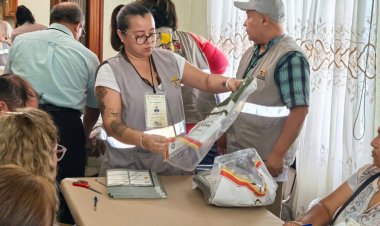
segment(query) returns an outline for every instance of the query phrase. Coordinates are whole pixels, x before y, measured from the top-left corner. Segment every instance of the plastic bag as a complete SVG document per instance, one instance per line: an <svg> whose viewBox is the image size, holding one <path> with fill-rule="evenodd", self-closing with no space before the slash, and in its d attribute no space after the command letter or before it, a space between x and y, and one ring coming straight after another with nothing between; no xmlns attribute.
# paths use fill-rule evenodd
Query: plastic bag
<svg viewBox="0 0 380 226"><path fill-rule="evenodd" d="M273 204L276 196L277 184L268 171L265 165L257 153L255 149L251 148L242 150L229 154L216 157L212 170L199 173L193 179L195 187L197 187L202 191L207 202L218 206L241 207L261 206Z"/></svg>
<svg viewBox="0 0 380 226"><path fill-rule="evenodd" d="M224 101L216 106L207 117L204 121L198 122L194 128L184 137L175 137L168 146L168 149L165 155L165 160L172 165L186 171L193 171L196 167L207 154L210 149L215 142L232 124L234 122L241 111L249 95L257 89L257 85L255 77L252 76L245 79L239 87L237 91L233 93Z"/></svg>

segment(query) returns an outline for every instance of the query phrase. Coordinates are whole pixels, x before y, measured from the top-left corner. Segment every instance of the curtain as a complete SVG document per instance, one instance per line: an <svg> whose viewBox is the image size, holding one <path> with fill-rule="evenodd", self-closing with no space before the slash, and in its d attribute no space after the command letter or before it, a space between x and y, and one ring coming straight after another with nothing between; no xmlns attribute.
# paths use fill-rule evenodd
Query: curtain
<svg viewBox="0 0 380 226"><path fill-rule="evenodd" d="M378 0L283 0L286 12L285 32L293 37L304 51L310 63L311 75L311 89L309 113L300 136L301 142L301 149L297 155L297 181L293 203L293 217L304 213L313 199L324 197L337 187L360 167L365 164L372 162L370 142L374 136L376 108L380 110L379 93L376 106L376 87L380 87L379 81L376 82L376 59L376 54L379 13ZM239 10L233 6L233 0L208 0L207 5L209 38L228 55L230 62L230 67L226 74L235 75L241 55L252 44L247 38L243 24L246 17L245 12Z"/></svg>
<svg viewBox="0 0 380 226"><path fill-rule="evenodd" d="M374 135L376 77L376 54L378 6L378 1L374 0L284 0L287 19L285 25L287 33L294 37L306 54L309 60L311 72L311 97L308 117L303 129L302 147L297 156L297 180L296 191L293 203L294 216L299 216L306 211L309 203L314 199L324 197L338 186L361 166L372 161L370 143Z"/></svg>
<svg viewBox="0 0 380 226"><path fill-rule="evenodd" d="M246 18L246 13L234 7L233 0L207 0L207 6L208 38L220 49L225 53L228 58L229 62L229 66L225 74L229 76L235 77L239 62L242 55L248 47L252 45L247 36L243 24Z"/></svg>
<svg viewBox="0 0 380 226"><path fill-rule="evenodd" d="M377 76L376 81L376 94L375 103L376 107L375 116L375 135L377 132L377 127L379 127L380 125L380 80L379 76ZM376 74L379 75L380 73L380 57L378 57L376 59ZM379 56L380 52L380 45L376 45L376 52L377 56ZM377 17L377 25L379 28L380 24L380 16L379 14ZM380 29L377 29L377 37L380 37ZM380 5L377 6L379 10L380 11ZM378 13L380 14L380 12Z"/></svg>

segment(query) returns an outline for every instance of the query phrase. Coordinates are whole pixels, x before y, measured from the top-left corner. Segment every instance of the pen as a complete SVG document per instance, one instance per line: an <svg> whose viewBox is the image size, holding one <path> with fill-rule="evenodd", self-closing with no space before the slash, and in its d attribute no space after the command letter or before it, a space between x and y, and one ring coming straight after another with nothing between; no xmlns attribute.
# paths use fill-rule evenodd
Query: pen
<svg viewBox="0 0 380 226"><path fill-rule="evenodd" d="M97 202L98 200L96 195L94 198L94 211L96 211L97 207Z"/></svg>
<svg viewBox="0 0 380 226"><path fill-rule="evenodd" d="M95 180L96 182L106 187L106 186L107 185L102 182L96 179Z"/></svg>

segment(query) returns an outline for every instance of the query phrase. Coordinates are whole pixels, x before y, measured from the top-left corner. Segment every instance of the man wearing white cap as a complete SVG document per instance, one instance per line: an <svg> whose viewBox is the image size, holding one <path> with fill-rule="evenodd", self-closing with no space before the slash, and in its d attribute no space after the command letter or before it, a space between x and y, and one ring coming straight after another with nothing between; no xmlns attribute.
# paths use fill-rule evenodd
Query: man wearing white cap
<svg viewBox="0 0 380 226"><path fill-rule="evenodd" d="M255 44L246 51L241 59L236 78L242 79L254 75L257 79L258 90L250 95L241 113L226 134L227 141L226 152L230 153L242 149L254 147L265 162L270 174L275 177L281 174L285 165L289 166L293 163L297 144L296 140L308 112L309 98L309 64L302 51L292 38L284 34L283 22L285 18L284 11L284 6L281 0L251 0L247 1L234 1L235 6L240 9L246 11L247 18L244 24L248 36ZM280 183L279 188L274 206L269 208L275 215L279 216L281 211L281 197L282 187Z"/></svg>

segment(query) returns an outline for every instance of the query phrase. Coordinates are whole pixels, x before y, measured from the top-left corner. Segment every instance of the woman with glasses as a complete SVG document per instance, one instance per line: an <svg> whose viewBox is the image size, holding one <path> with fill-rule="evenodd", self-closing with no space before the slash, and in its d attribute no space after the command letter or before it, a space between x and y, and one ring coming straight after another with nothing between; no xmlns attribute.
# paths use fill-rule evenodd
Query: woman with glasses
<svg viewBox="0 0 380 226"><path fill-rule="evenodd" d="M36 92L28 81L17 75L11 74L0 75L0 116L6 112L15 110L16 108L25 107L31 107L38 108L38 96Z"/></svg>
<svg viewBox="0 0 380 226"><path fill-rule="evenodd" d="M112 47L119 52L116 56L109 59L101 65L97 73L96 92L100 105L104 127L107 133L106 146L106 160L103 164L101 174L103 174L105 169L120 167L139 169L150 169L160 174L170 175L177 174L183 174L184 172L164 162L163 156L168 144L168 137L181 135L185 133L185 121L181 90L181 83L207 92L216 93L234 91L238 88L240 82L233 79L229 79L225 77L206 73L196 68L180 56L167 50L155 48L156 42L160 37L155 28L155 23L152 15L147 8L136 3L132 3L121 7L117 7L113 12L111 22L112 27L111 36Z"/></svg>
<svg viewBox="0 0 380 226"><path fill-rule="evenodd" d="M14 164L20 166L35 175L44 177L53 184L55 184L57 161L63 158L65 149L57 144L58 137L57 134L57 130L51 118L46 112L32 108L25 108L23 109L18 109L15 111L6 112L0 119L0 165L9 164Z"/></svg>
<svg viewBox="0 0 380 226"><path fill-rule="evenodd" d="M182 56L190 63L200 69L210 71L214 74L221 74L225 72L228 66L228 60L224 53L209 41L200 35L188 32L178 30L178 22L175 4L170 0L138 0L135 2L148 8L154 17L156 28L162 35L161 39L156 42L156 47L170 50ZM188 132L200 121L206 118L208 114L217 105L217 96L213 94L205 92L186 86L182 86L182 95L184 107L186 123L186 131ZM215 156L217 155L216 145L214 145L200 164L213 164Z"/></svg>

